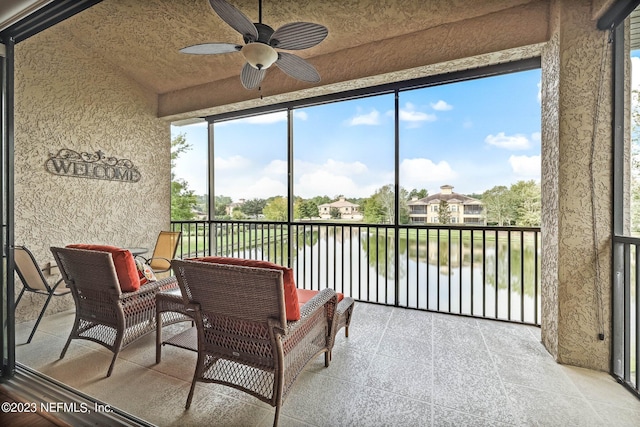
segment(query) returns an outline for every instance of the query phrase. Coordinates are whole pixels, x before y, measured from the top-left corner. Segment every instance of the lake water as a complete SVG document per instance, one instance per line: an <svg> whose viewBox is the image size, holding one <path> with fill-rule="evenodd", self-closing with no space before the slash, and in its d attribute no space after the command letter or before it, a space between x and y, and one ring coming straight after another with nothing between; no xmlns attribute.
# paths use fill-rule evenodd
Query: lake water
<svg viewBox="0 0 640 427"><path fill-rule="evenodd" d="M540 318L539 232L525 231L499 231L464 229L401 229L396 246L395 229L381 227L305 225L295 228L292 265L299 287L318 289L329 287L359 300L413 308L509 320L537 324ZM289 241L286 236L274 234L278 236L270 239L267 245L255 245L249 250L234 251L233 256L266 259L286 265Z"/></svg>

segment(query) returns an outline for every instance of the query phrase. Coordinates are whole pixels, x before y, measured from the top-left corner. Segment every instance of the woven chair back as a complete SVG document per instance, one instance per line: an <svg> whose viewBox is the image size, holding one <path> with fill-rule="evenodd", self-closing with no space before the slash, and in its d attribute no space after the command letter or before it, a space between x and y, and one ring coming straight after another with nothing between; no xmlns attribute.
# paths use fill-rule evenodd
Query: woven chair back
<svg viewBox="0 0 640 427"><path fill-rule="evenodd" d="M189 303L195 303L200 305L201 311L245 321L267 323L270 319L277 322L280 327L286 327L286 322L282 271L262 268L254 268L242 266L217 264L204 262L183 260L173 260L172 265L183 294Z"/></svg>
<svg viewBox="0 0 640 427"><path fill-rule="evenodd" d="M80 249L52 247L51 250L59 267L64 280L72 291L76 304L76 308L82 316L87 316L101 322L113 322L118 315L117 302L122 295L111 253Z"/></svg>

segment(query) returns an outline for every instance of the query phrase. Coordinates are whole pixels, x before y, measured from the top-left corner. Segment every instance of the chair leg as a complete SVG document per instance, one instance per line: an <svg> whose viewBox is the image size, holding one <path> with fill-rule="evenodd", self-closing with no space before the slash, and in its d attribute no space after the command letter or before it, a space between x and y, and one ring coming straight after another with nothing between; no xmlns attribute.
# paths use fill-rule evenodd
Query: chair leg
<svg viewBox="0 0 640 427"><path fill-rule="evenodd" d="M201 370L203 370L202 365L204 362L204 358L199 350L198 355L196 365L192 382L188 396L186 404L185 409L189 409L193 396L197 379L201 377Z"/></svg>
<svg viewBox="0 0 640 427"><path fill-rule="evenodd" d="M75 319L67 341L61 353L60 358L60 359L64 358L64 357L72 339L73 339L74 334L78 334L77 333L80 322L80 320L77 314L76 315Z"/></svg>
<svg viewBox="0 0 640 427"><path fill-rule="evenodd" d="M276 405L274 419L273 427L277 427L279 419L280 405Z"/></svg>
<svg viewBox="0 0 640 427"><path fill-rule="evenodd" d="M189 409L190 407L194 392L196 382L196 378L194 376L194 378L191 385L187 400L186 404L185 409Z"/></svg>
<svg viewBox="0 0 640 427"><path fill-rule="evenodd" d="M120 331L116 333L116 338L114 344L114 355L111 362L109 369L107 373L107 377L110 377L111 374L117 358L122 347L123 337L124 332Z"/></svg>
<svg viewBox="0 0 640 427"><path fill-rule="evenodd" d="M324 356L325 360L325 367L329 367L332 355L331 351L326 351Z"/></svg>
<svg viewBox="0 0 640 427"><path fill-rule="evenodd" d="M72 335L70 334L68 339L63 349L59 358L60 359L64 358L64 357L72 339Z"/></svg>
<svg viewBox="0 0 640 427"><path fill-rule="evenodd" d="M20 301L26 289L24 286L18 297L14 305L14 311Z"/></svg>
<svg viewBox="0 0 640 427"><path fill-rule="evenodd" d="M111 376L114 366L116 360L119 353L119 349L118 351L114 351L114 355L113 357L110 365L106 376L109 377Z"/></svg>
<svg viewBox="0 0 640 427"><path fill-rule="evenodd" d="M345 337L348 338L349 336L349 327L347 324L345 327Z"/></svg>
<svg viewBox="0 0 640 427"><path fill-rule="evenodd" d="M35 324L29 337L26 343L30 343L36 331L49 304L53 296L53 294L49 294L49 295L43 307Z"/></svg>

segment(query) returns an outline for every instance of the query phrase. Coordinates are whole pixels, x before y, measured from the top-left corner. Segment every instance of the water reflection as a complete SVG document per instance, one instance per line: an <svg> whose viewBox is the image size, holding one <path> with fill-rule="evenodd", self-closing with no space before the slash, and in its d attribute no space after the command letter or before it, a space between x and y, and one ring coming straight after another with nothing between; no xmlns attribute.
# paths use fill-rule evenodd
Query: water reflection
<svg viewBox="0 0 640 427"><path fill-rule="evenodd" d="M298 286L315 289L330 287L360 300L417 308L535 323L539 322L539 253L539 231L514 231L500 230L401 228L396 240L396 229L392 227L379 227L308 224L292 226L292 239L288 238L286 225L271 225L249 234L238 231L235 237L226 239L234 242L234 250L226 252L230 255L268 260L286 265L290 240L293 244L291 264L295 271Z"/></svg>

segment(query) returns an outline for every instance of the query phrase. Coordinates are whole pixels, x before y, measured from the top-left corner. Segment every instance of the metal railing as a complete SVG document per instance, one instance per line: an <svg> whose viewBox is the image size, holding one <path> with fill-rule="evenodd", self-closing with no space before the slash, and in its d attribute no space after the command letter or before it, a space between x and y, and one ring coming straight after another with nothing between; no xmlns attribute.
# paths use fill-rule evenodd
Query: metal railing
<svg viewBox="0 0 640 427"><path fill-rule="evenodd" d="M611 371L614 376L640 397L640 372L638 368L638 360L640 360L640 321L638 310L640 306L640 238L621 236L613 236L613 251L614 271L612 301L613 320L612 353L612 362Z"/></svg>
<svg viewBox="0 0 640 427"><path fill-rule="evenodd" d="M267 260L293 268L298 287L318 290L328 287L361 301L409 308L538 325L540 321L540 228L426 225L380 225L340 222L297 222L291 223L244 221L173 221L173 230L182 231L182 245L177 254L182 258L211 255Z"/></svg>

